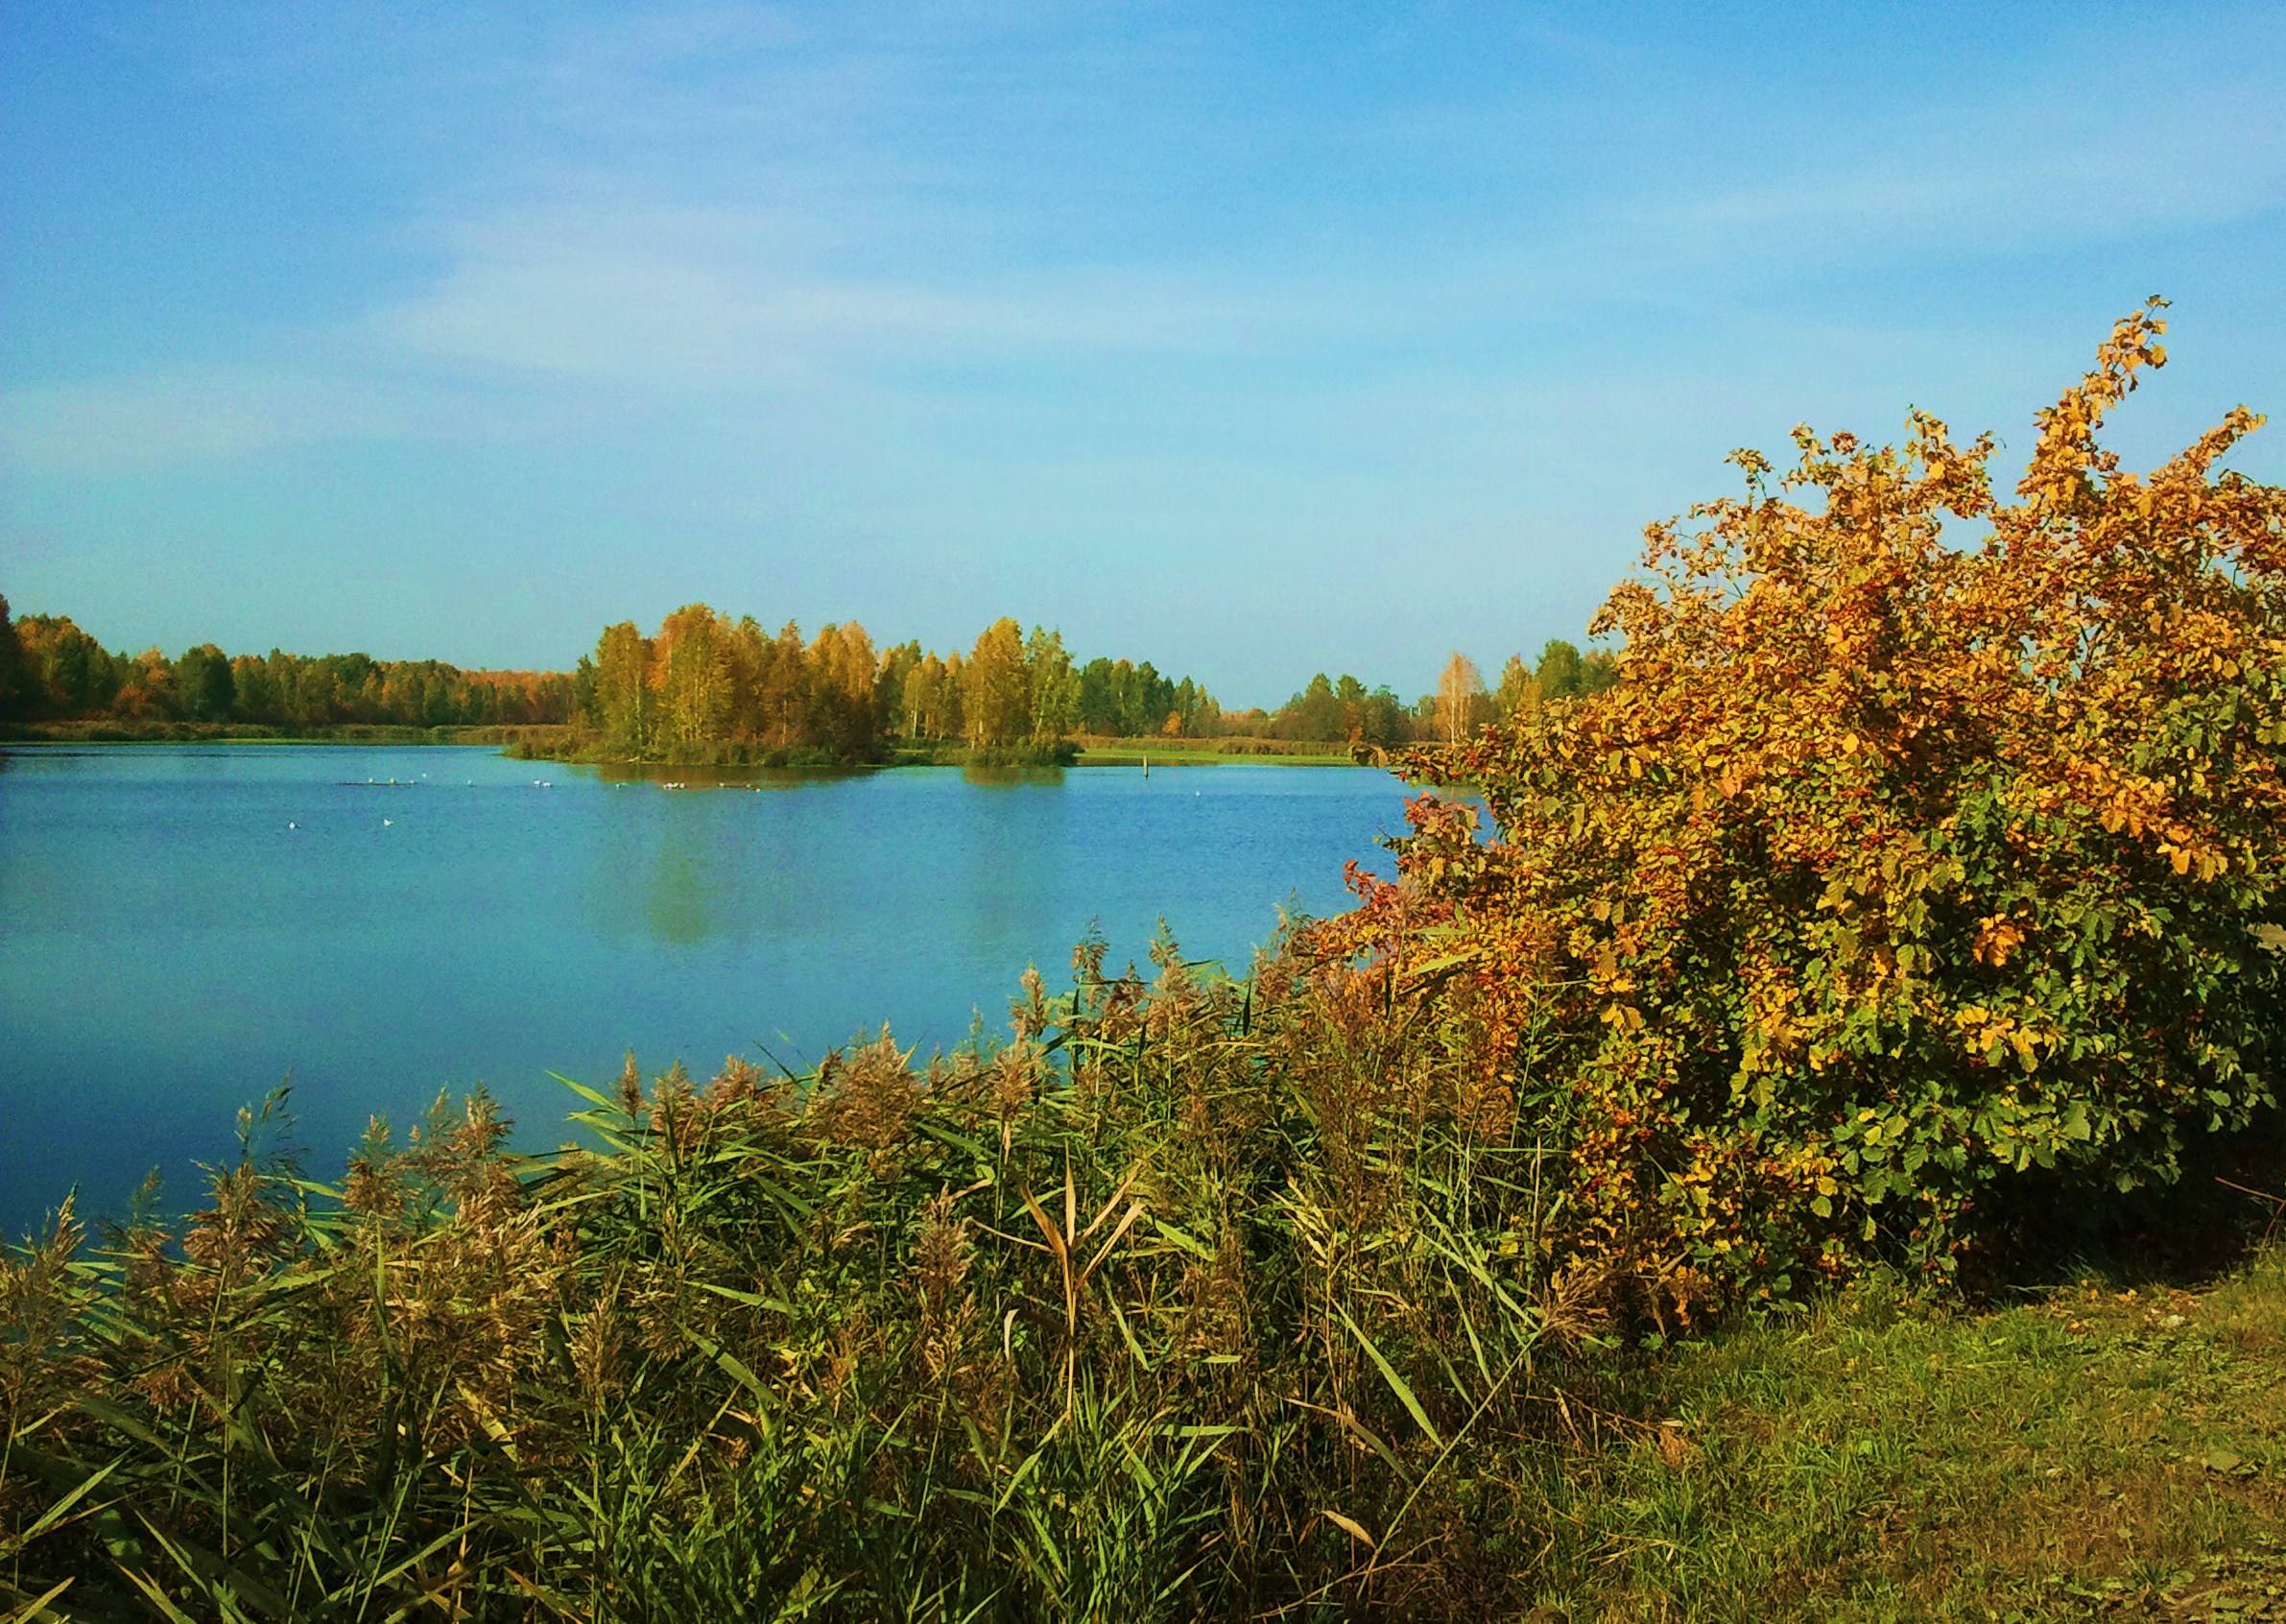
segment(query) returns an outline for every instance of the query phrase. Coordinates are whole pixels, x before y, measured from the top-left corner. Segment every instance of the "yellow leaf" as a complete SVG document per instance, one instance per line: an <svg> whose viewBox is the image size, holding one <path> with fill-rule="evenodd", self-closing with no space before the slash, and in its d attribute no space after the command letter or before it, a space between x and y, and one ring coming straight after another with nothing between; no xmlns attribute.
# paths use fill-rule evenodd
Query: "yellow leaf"
<svg viewBox="0 0 2286 1624"><path fill-rule="evenodd" d="M1377 1543L1363 1525L1338 1511L1324 1507L1322 1515L1354 1539L1364 1542L1369 1549L1377 1550Z"/></svg>

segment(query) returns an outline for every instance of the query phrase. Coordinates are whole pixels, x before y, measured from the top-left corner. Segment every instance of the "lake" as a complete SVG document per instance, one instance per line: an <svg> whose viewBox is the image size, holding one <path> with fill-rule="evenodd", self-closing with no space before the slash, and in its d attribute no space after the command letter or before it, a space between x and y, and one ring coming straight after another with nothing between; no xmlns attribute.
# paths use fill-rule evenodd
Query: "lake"
<svg viewBox="0 0 2286 1624"><path fill-rule="evenodd" d="M838 776L758 774L679 790L464 748L201 746L0 751L0 1087L12 1126L0 1144L0 1227L12 1238L77 1183L83 1211L116 1212L148 1170L163 1167L170 1206L194 1197L195 1162L231 1155L235 1111L290 1078L297 1133L313 1174L330 1180L372 1111L403 1127L442 1088L487 1085L534 1143L556 1143L576 1099L547 1073L605 1083L631 1047L648 1074L680 1057L702 1079L731 1053L802 1066L886 1019L901 1042L950 1046L977 1016L1002 1031L1019 972L1036 961L1053 989L1067 985L1070 947L1094 921L1111 941L1110 965L1142 961L1162 914L1187 953L1242 967L1286 907L1322 914L1345 906L1344 860L1389 868L1376 839L1402 828L1403 785L1381 771L1240 764L1025 774L913 768Z"/></svg>

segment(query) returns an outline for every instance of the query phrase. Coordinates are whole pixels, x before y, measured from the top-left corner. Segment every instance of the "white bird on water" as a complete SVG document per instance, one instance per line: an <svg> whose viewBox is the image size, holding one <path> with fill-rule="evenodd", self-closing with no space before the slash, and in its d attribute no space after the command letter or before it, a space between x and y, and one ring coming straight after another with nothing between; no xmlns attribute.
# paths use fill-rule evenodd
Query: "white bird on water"
<svg viewBox="0 0 2286 1624"><path fill-rule="evenodd" d="M393 820L385 818L383 821L383 827L393 826Z"/></svg>

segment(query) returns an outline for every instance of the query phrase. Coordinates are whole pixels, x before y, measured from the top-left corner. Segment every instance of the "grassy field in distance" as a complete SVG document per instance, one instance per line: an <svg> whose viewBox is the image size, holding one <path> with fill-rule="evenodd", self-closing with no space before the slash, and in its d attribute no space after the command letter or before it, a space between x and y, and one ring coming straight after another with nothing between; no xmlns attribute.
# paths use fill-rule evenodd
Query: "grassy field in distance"
<svg viewBox="0 0 2286 1624"><path fill-rule="evenodd" d="M1357 766L1347 747L1331 741L1269 739L1242 736L1220 738L1139 738L1081 735L1076 740L1080 747L1079 765L1087 766L1196 765L1227 764L1237 762L1306 766Z"/></svg>

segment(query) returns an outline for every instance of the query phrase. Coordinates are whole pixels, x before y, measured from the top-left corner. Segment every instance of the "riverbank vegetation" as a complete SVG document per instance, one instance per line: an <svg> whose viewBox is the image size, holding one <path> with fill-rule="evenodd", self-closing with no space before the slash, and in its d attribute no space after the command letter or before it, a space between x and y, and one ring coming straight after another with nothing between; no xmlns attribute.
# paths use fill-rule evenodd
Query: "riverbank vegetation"
<svg viewBox="0 0 2286 1624"><path fill-rule="evenodd" d="M883 1030L794 1078L732 1060L702 1086L679 1068L582 1091L581 1145L520 1157L481 1096L399 1139L378 1127L335 1184L264 1154L260 1120L183 1225L140 1216L90 1246L67 1214L0 1276L0 1583L76 1617L1095 1618L2214 1617L2277 1582L2286 1273L2259 1233L2286 1206L2276 1071L2286 1048L2286 494L2218 466L2256 419L2242 411L2148 476L2126 471L2095 434L2161 350L2147 308L2042 418L2014 502L1991 491L1989 451L1920 415L1899 449L1802 433L1791 473L1742 452L1746 492L1651 532L1644 575L1612 597L1618 679L1412 758L1417 778L1469 783L1487 807L1422 795L1390 881L1356 873L1357 910L1292 931L1245 976L1224 976L1162 940L1140 975L1082 943L1067 992L1027 975L1005 1039L922 1062Z"/></svg>
<svg viewBox="0 0 2286 1624"><path fill-rule="evenodd" d="M14 619L0 597L0 736L100 740L244 737L376 736L373 729L410 730L560 725L570 717L571 683L564 674L507 671L465 671L435 660L380 661L363 654L307 657L273 650L267 655L228 655L211 643L199 645L171 659L155 648L135 656L109 651L66 616L36 614Z"/></svg>
<svg viewBox="0 0 2286 1624"><path fill-rule="evenodd" d="M875 760L1068 765L1083 748L1100 759L1141 759L1149 750L1220 749L1261 755L1378 759L1423 739L1456 742L1483 724L1600 691L1615 679L1614 656L1551 640L1535 668L1512 657L1497 694L1488 693L1473 664L1455 653L1437 693L1407 706L1387 687L1369 690L1357 678L1316 676L1278 711L1226 711L1198 683L1166 679L1148 661L1072 658L1059 632L1004 618L988 629L968 651L941 656L913 641L879 651L859 624L831 624L808 640L795 623L771 635L752 616L734 622L702 603L677 609L648 637L631 621L609 626L573 679L575 731L565 752L595 760L786 765Z"/></svg>
<svg viewBox="0 0 2286 1624"><path fill-rule="evenodd" d="M1080 747L1078 764L1138 767L1151 764L1179 765L1208 765L1240 762L1269 762L1307 765L1388 764L1387 752L1341 742L1234 734L1203 739L1129 738L1085 734L1072 741Z"/></svg>
<svg viewBox="0 0 2286 1624"><path fill-rule="evenodd" d="M1057 632L999 620L968 651L941 657L913 641L878 650L861 625L832 624L809 640L794 623L771 635L750 616L735 623L701 603L675 611L653 636L625 621L606 629L594 653L570 673L466 671L437 661L376 661L366 656L229 655L208 643L179 655L111 653L65 615L12 616L0 597L0 738L75 742L331 739L512 741L526 755L694 765L826 766L874 762L1048 766L1072 764L1090 738L1173 748L1190 740L1233 741L1233 752L1380 759L1419 740L1456 742L1481 725L1607 687L1616 671L1613 655L1552 639L1534 668L1512 657L1497 693L1488 693L1472 662L1455 653L1436 692L1407 706L1388 688L1319 674L1278 710L1226 711L1192 679L1168 680L1150 663L1100 657L1076 664Z"/></svg>
<svg viewBox="0 0 2286 1624"><path fill-rule="evenodd" d="M680 760L954 760L1068 764L1083 737L1173 742L1225 737L1250 721L1264 736L1344 739L1369 718L1354 705L1298 724L1285 713L1226 715L1212 696L1190 679L1169 680L1147 661L1073 658L1058 632L1003 618L986 630L969 649L940 656L913 641L877 651L868 632L854 623L829 625L809 640L793 623L772 636L750 616L736 622L698 603L676 611L649 637L631 622L607 628L591 659L583 659L576 681L579 751L601 758ZM1394 736L1411 737L1405 715L1385 693ZM1343 681L1360 702L1368 696L1352 678Z"/></svg>
<svg viewBox="0 0 2286 1624"><path fill-rule="evenodd" d="M263 1153L263 1120L184 1226L135 1220L89 1249L69 1216L9 1265L1 1299L0 1595L71 1618L387 1618L410 1609L471 1618L880 1618L1503 1617L1980 1617L1996 1599L2031 1617L2258 1592L2281 1505L2277 1353L2286 1344L2286 1275L2269 1253L2209 1293L2084 1270L2018 1307L1978 1312L1873 1275L1808 1311L1724 1324L1718 1304L1644 1293L1641 1263L1578 1248L1571 1165L1527 1112L1493 1127L1464 1070L1427 1062L1414 1013L1367 981L1278 958L1243 984L1212 977L1167 948L1146 985L1082 959L1076 994L1025 993L1011 1039L919 1067L884 1034L790 1080L732 1061L709 1083L629 1075L587 1101L584 1149L518 1158L482 1098L397 1138L376 1130L340 1182L319 1186Z"/></svg>
<svg viewBox="0 0 2286 1624"><path fill-rule="evenodd" d="M734 623L703 605L685 606L647 638L630 622L607 628L595 654L571 672L466 671L437 661L376 661L366 656L235 656L202 643L171 659L155 648L135 656L108 651L65 615L12 617L0 597L0 739L64 743L274 741L505 743L523 756L687 765L813 767L868 763L1060 766L1092 752L1097 761L1140 761L1147 751L1208 751L1271 758L1382 762L1417 742L1456 742L1481 726L1608 687L1617 671L1612 654L1551 639L1535 666L1512 656L1497 691L1488 692L1473 662L1455 653L1435 693L1406 705L1388 688L1319 674L1276 710L1227 711L1191 679L1168 680L1150 663L1099 657L1075 665L1057 632L998 621L969 652L939 657L913 641L879 651L857 624L831 625L811 640L793 624L772 636L750 618Z"/></svg>

